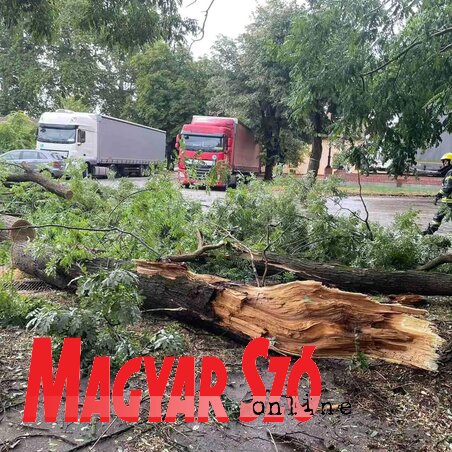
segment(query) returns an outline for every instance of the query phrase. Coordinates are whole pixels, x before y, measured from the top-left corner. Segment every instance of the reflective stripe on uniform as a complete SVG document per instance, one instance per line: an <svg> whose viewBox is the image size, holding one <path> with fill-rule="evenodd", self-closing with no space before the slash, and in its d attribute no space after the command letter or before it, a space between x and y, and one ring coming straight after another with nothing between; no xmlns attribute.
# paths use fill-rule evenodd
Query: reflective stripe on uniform
<svg viewBox="0 0 452 452"><path fill-rule="evenodd" d="M442 203L451 204L452 204L452 199L448 198L442 198L441 201Z"/></svg>

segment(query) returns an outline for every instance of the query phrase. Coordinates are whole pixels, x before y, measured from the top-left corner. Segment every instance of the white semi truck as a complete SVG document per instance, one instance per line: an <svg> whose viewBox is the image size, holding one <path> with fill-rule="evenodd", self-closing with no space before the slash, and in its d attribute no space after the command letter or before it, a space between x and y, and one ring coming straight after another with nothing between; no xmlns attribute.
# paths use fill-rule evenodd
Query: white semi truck
<svg viewBox="0 0 452 452"><path fill-rule="evenodd" d="M165 161L166 132L134 123L103 115L75 112L67 110L58 110L54 112L47 112L42 115L39 121L37 136L37 149L57 152L68 158L82 160L88 164L88 172L94 176L106 175L109 170L114 170L118 176L133 174L143 176L151 163Z"/></svg>

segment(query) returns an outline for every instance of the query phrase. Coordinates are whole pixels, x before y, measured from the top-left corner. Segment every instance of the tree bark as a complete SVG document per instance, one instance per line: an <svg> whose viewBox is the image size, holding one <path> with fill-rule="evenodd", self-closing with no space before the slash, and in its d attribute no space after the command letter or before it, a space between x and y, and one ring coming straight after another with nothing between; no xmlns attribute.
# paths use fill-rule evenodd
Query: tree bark
<svg viewBox="0 0 452 452"><path fill-rule="evenodd" d="M452 254L448 253L450 254L445 254L441 255L429 262L422 266L418 268L418 270L423 271L429 271L447 263L452 263Z"/></svg>
<svg viewBox="0 0 452 452"><path fill-rule="evenodd" d="M21 165L23 168L25 173L13 174L9 175L6 179L6 183L12 183L33 182L43 187L48 191L68 200L73 198L73 192L69 188L62 184L54 181L50 179L39 173L33 172L31 167L24 163Z"/></svg>
<svg viewBox="0 0 452 452"><path fill-rule="evenodd" d="M359 292L369 294L382 294L387 295L408 294L452 296L452 275L440 273L428 273L424 271L395 271L391 272L378 270L355 268L337 265L319 263L305 260L298 260L287 257L283 257L272 254L267 254L267 260L260 254L255 253L253 257L254 263L258 271L263 274L267 265L268 274L287 272L293 273L298 280L311 280L320 282L328 286L352 292ZM243 258L250 259L249 253L243 252Z"/></svg>
<svg viewBox="0 0 452 452"><path fill-rule="evenodd" d="M273 178L273 163L269 163L267 162L265 166L264 179L264 180L269 181L271 181Z"/></svg>
<svg viewBox="0 0 452 452"><path fill-rule="evenodd" d="M322 155L322 139L321 135L322 131L322 118L320 113L316 112L312 114L312 119L311 119L314 131L314 135L312 141L312 146L309 164L308 167L308 172L313 172L316 178L318 172Z"/></svg>
<svg viewBox="0 0 452 452"><path fill-rule="evenodd" d="M361 352L370 357L428 370L437 370L437 350L444 342L432 329L430 323L425 319L426 311L398 305L383 305L361 294L354 294L328 288L315 281L297 282L261 288L233 283L228 280L214 276L193 274L180 264L137 261L137 271L141 291L145 298L143 309L172 309L167 314L189 324L197 323L213 331L225 331L236 337L247 338L267 337L272 339L273 348L276 352L298 356L303 345L310 344L316 345L315 357L350 358ZM45 271L46 259L37 260L27 249L27 244L15 242L13 246L13 264L24 272L31 274L61 289L74 289L73 279L80 275L80 267L75 267L68 271L57 270L56 275L48 275ZM105 262L90 262L87 267L89 272L99 269Z"/></svg>
<svg viewBox="0 0 452 452"><path fill-rule="evenodd" d="M35 230L30 228L31 224L27 221L14 216L4 215L0 215L0 242L7 241L22 241L33 240L36 235Z"/></svg>

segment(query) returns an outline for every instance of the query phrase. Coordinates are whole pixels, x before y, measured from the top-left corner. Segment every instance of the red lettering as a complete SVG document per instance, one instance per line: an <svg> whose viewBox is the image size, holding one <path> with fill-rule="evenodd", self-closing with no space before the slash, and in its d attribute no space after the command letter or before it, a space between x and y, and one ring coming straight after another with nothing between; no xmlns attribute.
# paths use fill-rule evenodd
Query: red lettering
<svg viewBox="0 0 452 452"><path fill-rule="evenodd" d="M271 388L268 406L272 407L271 403L276 403L281 404L281 398L284 389L286 378L291 361L291 357L271 357L269 360L269 366L268 368L269 372L275 373L275 377ZM263 419L264 422L284 422L284 406L281 405L279 412L282 414L266 414Z"/></svg>
<svg viewBox="0 0 452 452"><path fill-rule="evenodd" d="M222 360L217 357L202 357L198 411L197 422L208 422L209 405L211 405L215 414L216 418L218 422L229 422L229 419L225 410L220 396L222 395L226 387L228 378L226 368ZM212 384L214 372L216 376L216 383Z"/></svg>
<svg viewBox="0 0 452 452"><path fill-rule="evenodd" d="M181 357L179 360L167 410L165 418L165 422L176 422L176 418L177 414L184 414L184 422L194 422L195 414L195 406L194 402L195 390L195 357ZM182 393L184 397L182 400Z"/></svg>
<svg viewBox="0 0 452 452"><path fill-rule="evenodd" d="M175 357L165 357L159 374L158 376L155 364L155 359L152 357L145 357L144 360L146 377L150 399L150 410L148 420L148 422L162 422L162 398L170 376L175 359Z"/></svg>
<svg viewBox="0 0 452 452"><path fill-rule="evenodd" d="M54 381L53 379L52 347L50 338L34 338L33 344L26 397L23 418L23 422L36 422L39 396L41 385L43 394L44 408L44 416L45 422L56 422L64 388L66 389L65 422L77 422L78 416L81 342L81 338L70 338L64 339L62 350Z"/></svg>
<svg viewBox="0 0 452 452"><path fill-rule="evenodd" d="M99 413L101 422L110 422L110 357L95 357L89 379L84 401L80 422L90 422L93 415ZM100 396L97 400L97 395L98 391Z"/></svg>
<svg viewBox="0 0 452 452"><path fill-rule="evenodd" d="M320 372L315 362L313 361L312 356L315 350L315 346L311 345L303 347L301 356L292 367L287 386L287 396L293 397L294 403L293 405L294 417L298 422L305 422L310 420L316 411L320 401L321 391L321 377ZM298 395L299 381L304 374L308 375L310 383L310 394L305 405L300 405Z"/></svg>
<svg viewBox="0 0 452 452"><path fill-rule="evenodd" d="M254 413L253 408L254 404L259 403L263 403L265 407L266 397L266 389L264 384L257 369L256 363L256 359L261 356L266 358L268 357L269 341L267 338L257 338L250 342L245 349L242 359L242 369L254 399L250 402L241 402L239 419L243 422L250 422L257 419L258 415Z"/></svg>
<svg viewBox="0 0 452 452"><path fill-rule="evenodd" d="M140 371L142 363L142 358L134 358L125 363L118 372L115 379L112 393L113 407L117 416L124 421L129 422L138 422L139 418L139 414L142 391L138 389L132 389L130 392L129 405L126 405L124 398L125 385L132 375Z"/></svg>

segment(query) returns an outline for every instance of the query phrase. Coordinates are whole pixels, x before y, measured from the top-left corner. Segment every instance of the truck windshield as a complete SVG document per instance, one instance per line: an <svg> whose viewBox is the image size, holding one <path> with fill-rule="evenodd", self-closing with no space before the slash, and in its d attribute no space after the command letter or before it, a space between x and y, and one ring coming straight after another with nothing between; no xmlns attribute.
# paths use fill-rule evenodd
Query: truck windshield
<svg viewBox="0 0 452 452"><path fill-rule="evenodd" d="M183 137L185 144L185 148L191 150L201 150L217 152L222 152L224 149L224 141L223 137L192 135L184 134Z"/></svg>
<svg viewBox="0 0 452 452"><path fill-rule="evenodd" d="M71 144L75 143L76 139L76 128L74 127L69 128L48 126L39 126L37 141L51 143Z"/></svg>

